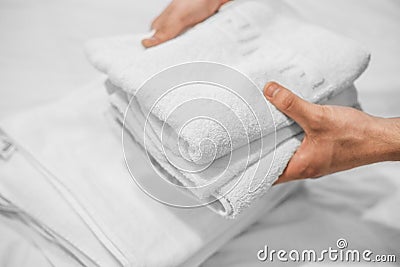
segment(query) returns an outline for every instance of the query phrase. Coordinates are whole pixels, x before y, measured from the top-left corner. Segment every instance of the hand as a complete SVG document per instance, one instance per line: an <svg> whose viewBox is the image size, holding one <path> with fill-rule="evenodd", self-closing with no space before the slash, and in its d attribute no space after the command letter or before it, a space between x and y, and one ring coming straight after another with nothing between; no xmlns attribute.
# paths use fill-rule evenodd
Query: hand
<svg viewBox="0 0 400 267"><path fill-rule="evenodd" d="M369 164L381 161L400 160L400 119L386 119L374 117L353 108L337 106L319 105L307 102L279 84L272 82L266 85L264 89L264 95L274 106L301 126L305 133L304 139L282 174L276 183L280 183L303 178L314 178L363 165Z"/></svg>
<svg viewBox="0 0 400 267"><path fill-rule="evenodd" d="M191 27L213 15L220 7L222 5L230 0L173 0L167 7L153 22L151 28L156 32L151 38L142 40L142 43L146 48L158 45L177 36L188 28Z"/></svg>

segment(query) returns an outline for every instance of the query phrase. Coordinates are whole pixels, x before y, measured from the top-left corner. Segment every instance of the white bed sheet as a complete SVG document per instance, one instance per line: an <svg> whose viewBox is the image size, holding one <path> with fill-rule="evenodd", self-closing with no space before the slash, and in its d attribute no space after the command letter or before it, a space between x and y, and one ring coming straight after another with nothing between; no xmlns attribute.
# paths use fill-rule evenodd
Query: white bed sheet
<svg viewBox="0 0 400 267"><path fill-rule="evenodd" d="M82 43L89 38L121 33L145 31L153 17L167 4L166 0L141 1L107 0L83 0L55 1L41 0L30 1L18 0L2 0L0 4L0 30L1 34L0 51L0 118L4 116L61 98L71 90L76 90L93 79L98 75L86 62L82 52ZM323 248L334 245L338 238L346 238L350 246L397 254L400 262L400 216L398 210L400 203L400 165L396 163L383 163L337 174L332 177L308 182L305 191L294 194L281 206L245 232L227 244L207 261L203 266L249 266L266 265L257 261L256 252L265 245L275 248ZM400 23L400 2L393 0L287 0L310 20L349 36L365 44L372 51L372 60L369 68L357 83L362 105L367 112L383 116L400 116L400 37L398 30ZM30 255L25 264L32 267L32 261L44 264L45 260L41 252L3 221L0 226L0 256L0 266L24 266L24 261L17 261L21 255ZM13 254L7 253L12 245Z"/></svg>

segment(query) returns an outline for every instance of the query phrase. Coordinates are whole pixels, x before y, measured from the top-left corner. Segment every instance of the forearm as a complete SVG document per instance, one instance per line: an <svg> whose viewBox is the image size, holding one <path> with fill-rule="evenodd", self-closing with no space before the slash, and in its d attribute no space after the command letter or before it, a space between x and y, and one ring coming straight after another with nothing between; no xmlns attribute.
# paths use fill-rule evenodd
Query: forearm
<svg viewBox="0 0 400 267"><path fill-rule="evenodd" d="M332 173L383 161L400 161L400 118L385 119L372 116L353 108L338 106L324 106L310 103L292 93L291 91L276 83L270 82L265 87L264 94L269 101L282 112L297 122L303 129L305 133L303 141L291 159L277 183L299 179L320 177Z"/></svg>
<svg viewBox="0 0 400 267"><path fill-rule="evenodd" d="M378 161L400 161L400 118L387 118L389 119L378 118L380 130L380 135L378 135L376 139L381 142L381 146Z"/></svg>
<svg viewBox="0 0 400 267"><path fill-rule="evenodd" d="M400 118L391 119L375 117L359 111L352 109L337 107L329 107L331 110L340 111L335 113L335 118L332 122L333 127L329 127L317 135L326 135L324 154L328 155L330 163L324 174L353 168L365 165L386 161L400 161ZM327 149L332 143L331 153ZM317 136L316 139L321 138Z"/></svg>

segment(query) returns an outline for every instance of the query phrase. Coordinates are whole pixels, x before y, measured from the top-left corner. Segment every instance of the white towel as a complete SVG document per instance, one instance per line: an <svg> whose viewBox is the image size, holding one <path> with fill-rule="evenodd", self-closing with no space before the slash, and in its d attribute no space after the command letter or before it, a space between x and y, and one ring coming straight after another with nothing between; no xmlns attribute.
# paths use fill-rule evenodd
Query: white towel
<svg viewBox="0 0 400 267"><path fill-rule="evenodd" d="M246 160L257 160L257 151L253 151L247 159L246 147L239 149L233 153L233 164L230 165L229 171L218 177L216 182L209 184L210 179L209 176L214 177L218 176L219 170L218 165L224 165L224 161L228 161L229 157L225 156L218 159L208 168L203 171L192 173L185 173L170 163L171 158L166 159L161 149L162 145L157 135L151 132L149 133L150 137L147 146L149 157L157 161L161 168L160 173L163 178L174 182L175 179L187 187L195 196L205 199L210 202L209 207L223 216L234 217L253 200L249 198L247 203L242 201L242 195L248 195L248 191L263 182L265 172L273 162L270 172L274 175L281 172L292 154L299 144L300 136L291 139L289 138L297 134L302 130L296 125L291 125L278 130L277 135L277 140L278 146L275 154L270 152L274 149L274 140L269 136L264 137L263 149L260 163L251 165L244 171L239 168L247 165ZM126 112L128 105L129 97L125 92L106 81L112 107L112 114L119 121L120 125L124 124L125 128L130 132L135 140L144 148L144 143L143 126L145 118L140 109L135 105L131 105L132 112ZM357 93L355 88L351 87L328 100L326 104L333 104L351 106L357 106ZM260 139L252 142L252 148L260 147ZM235 177L225 184L221 183L221 178L228 178ZM180 156L169 155L173 157L172 162L177 161ZM131 140L124 140L125 143ZM275 161L271 158L275 156ZM131 167L135 167L134 162ZM218 167L213 167L214 163ZM241 182L240 186L236 185ZM240 173L242 175L234 175Z"/></svg>
<svg viewBox="0 0 400 267"><path fill-rule="evenodd" d="M26 236L34 239L36 245L48 255L54 266L143 266L156 267L179 266L197 266L219 248L285 199L288 193L298 188L299 184L295 183L275 187L255 205L245 211L235 220L227 220L205 208L189 209L174 208L154 201L145 194L135 185L126 169L121 151L120 136L115 135L104 115L108 102L107 96L102 89L102 82L96 82L88 87L77 90L70 96L50 104L38 107L1 121L0 126L18 147L6 162L0 158L0 216L6 215L17 223L22 220L21 232ZM150 181L157 175L144 159L145 155L139 147L133 143L129 143L130 158L139 163L137 167L143 177ZM169 194L171 198L180 198L181 192L165 190L164 194ZM3 199L7 200L9 213L3 207ZM65 264L59 264L64 260Z"/></svg>
<svg viewBox="0 0 400 267"><path fill-rule="evenodd" d="M292 89L301 96L313 102L321 102L351 87L354 81L365 69L369 60L369 54L352 41L303 21L279 1L238 2L177 38L157 47L145 50L140 44L141 35L101 39L90 42L87 47L88 56L93 64L108 75L111 83L127 92L129 96L135 96L133 108L136 114L141 110L149 122L146 126L146 136L154 142L145 147L163 168L187 187L202 187L191 190L198 196L205 199L212 197L227 199L224 214L233 217L256 197L264 193L277 178L283 170L299 143L298 138L290 139L273 153L270 146L262 147L254 141L267 140L261 144L269 144L273 139L276 126L279 143L299 133L299 129L291 125L292 121L275 109L269 114L267 104L260 90L267 81L274 80ZM242 72L254 81L257 89L237 86L234 91L240 94L240 98L231 92L200 85L187 86L182 90L176 90L163 95L171 84L158 84L141 88L143 81L166 67L190 61L210 61L226 64ZM218 164L231 156L235 159L235 153L239 155L232 165L225 165L221 177L205 172L201 175L174 170L174 164L178 163L193 168L210 165L212 174L217 168ZM172 111L189 101L201 97L224 103L227 108L200 101L194 102L169 116ZM196 70L188 67L176 82L181 83ZM211 115L215 123L211 123L208 118L190 121L190 115ZM353 105L358 101L352 99L340 104ZM165 134L168 138L167 142L157 143ZM225 78L226 85L231 88L236 86ZM166 149L160 153L153 149L161 146ZM169 162L172 155L178 155L176 162ZM167 135L161 131L165 122ZM247 150L243 158L239 149ZM220 73L210 78L218 80ZM212 186L204 186L210 182L214 182ZM144 134L140 132L135 136Z"/></svg>

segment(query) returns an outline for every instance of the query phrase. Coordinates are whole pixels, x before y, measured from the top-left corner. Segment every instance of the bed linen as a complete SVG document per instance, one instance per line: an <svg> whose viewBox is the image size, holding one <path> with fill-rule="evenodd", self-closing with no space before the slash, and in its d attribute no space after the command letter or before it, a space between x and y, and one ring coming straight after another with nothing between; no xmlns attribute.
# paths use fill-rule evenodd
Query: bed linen
<svg viewBox="0 0 400 267"><path fill-rule="evenodd" d="M62 98L72 90L79 91L82 84L97 77L96 73L88 66L81 50L83 41L95 36L115 34L114 28L124 28L123 32L133 32L146 31L151 19L158 14L168 1L153 1L145 5L139 1L99 1L85 0L62 2L37 1L33 2L12 0L0 2L0 18L6 23L0 23L4 41L0 43L0 68L3 74L0 78L0 117ZM271 213L276 219L265 217L231 241L202 265L209 266L264 266L256 260L256 251L267 242L287 247L293 243L321 247L347 235L348 244L368 243L377 246L398 248L399 221L396 204L400 198L399 185L400 170L397 164L386 163L371 166L335 175L327 179L322 179L306 183L306 192L287 199L280 209L274 209ZM369 113L384 116L398 116L400 112L398 103L400 83L398 78L400 46L400 40L397 33L399 22L399 1L381 0L294 0L289 2L310 20L364 43L371 49L373 56L369 69L357 83L362 107ZM2 249L1 260L2 266L13 266L12 262L18 262L18 266L42 266L43 251L39 251L32 243L32 238L1 221L2 248L9 247L14 253ZM31 261L21 262L20 257L28 250L32 253ZM299 264L294 266L317 266L325 264ZM7 31L11 27L19 31ZM339 180L344 186L336 185ZM333 266L347 266L339 263ZM393 266L387 263L380 266ZM60 87L53 86L56 81ZM303 217L304 210L308 211Z"/></svg>

